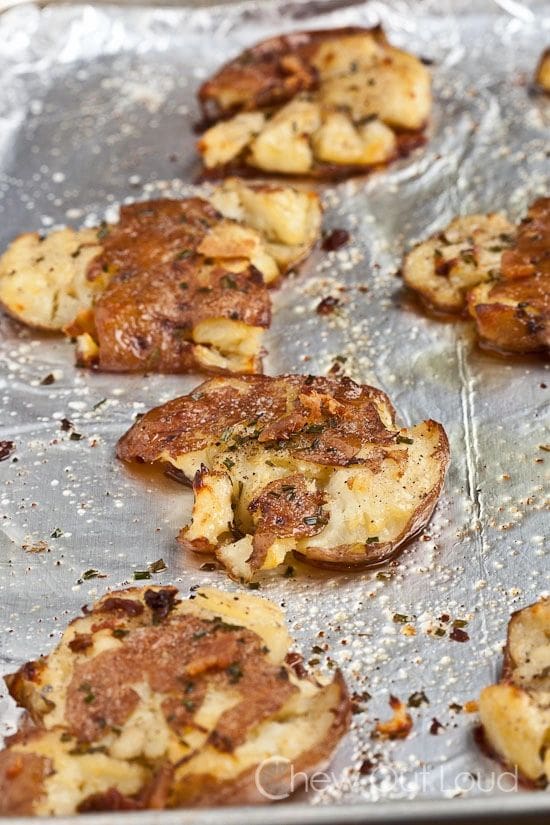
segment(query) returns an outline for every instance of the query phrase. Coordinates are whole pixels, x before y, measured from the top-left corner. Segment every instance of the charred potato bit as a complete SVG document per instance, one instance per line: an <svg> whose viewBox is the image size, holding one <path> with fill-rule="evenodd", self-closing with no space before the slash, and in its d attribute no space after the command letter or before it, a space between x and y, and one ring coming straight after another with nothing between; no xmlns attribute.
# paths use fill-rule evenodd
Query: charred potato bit
<svg viewBox="0 0 550 825"><path fill-rule="evenodd" d="M509 624L502 676L500 682L484 689L480 695L479 708L484 744L509 767L516 766L524 779L539 786L546 786L550 781L550 599L546 598L513 614Z"/></svg>
<svg viewBox="0 0 550 825"><path fill-rule="evenodd" d="M363 171L367 168L386 163L419 144L431 110L431 84L429 72L419 59L389 45L381 28L350 28L295 33L263 41L231 61L201 87L199 97L206 123L216 123L202 135L198 145L206 169L255 169L282 174L334 178Z"/></svg>
<svg viewBox="0 0 550 825"><path fill-rule="evenodd" d="M281 757L304 777L324 767L349 725L351 704L340 673L330 682L315 681L301 668L292 667L298 654L288 654L290 641L281 611L274 604L256 597L206 589L181 602L175 587L148 587L109 593L69 625L56 649L46 657L27 664L6 679L11 694L27 713L20 730L0 753L0 814L68 815L88 811L156 809L223 804L248 804L268 801L255 781L257 766L271 757ZM277 776L265 789L275 794L288 790L289 775Z"/></svg>
<svg viewBox="0 0 550 825"><path fill-rule="evenodd" d="M121 207L118 224L77 232L67 229L52 233L43 241L38 235L23 235L15 241L0 260L0 300L11 314L30 325L63 332L77 339L77 364L117 372L186 372L196 370L219 372L254 372L260 368L261 335L270 322L270 298L266 287L307 255L319 235L321 212L318 195L278 186L247 186L230 180L212 194L212 199L157 200Z"/></svg>
<svg viewBox="0 0 550 825"><path fill-rule="evenodd" d="M547 93L550 93L550 48L547 48L542 54L537 67L535 75L535 83L541 90Z"/></svg>
<svg viewBox="0 0 550 825"><path fill-rule="evenodd" d="M397 427L393 407L384 392L346 379L286 375L275 378L256 376L209 380L191 393L150 411L120 439L116 454L125 461L167 462L192 480L195 498L191 523L181 531L180 541L187 550L214 553L232 576L250 581L258 571L277 569L290 551L317 565L342 568L376 564L394 555L406 540L423 528L431 516L443 484L449 453L445 431L435 421L425 421L407 430Z"/></svg>
<svg viewBox="0 0 550 825"><path fill-rule="evenodd" d="M517 226L512 226L501 214L475 215L455 219L446 230L416 247L404 258L403 279L432 308L445 313L460 313L466 308L475 321L480 342L486 346L504 352L548 351L550 344L550 198L540 198L529 208L526 218Z"/></svg>

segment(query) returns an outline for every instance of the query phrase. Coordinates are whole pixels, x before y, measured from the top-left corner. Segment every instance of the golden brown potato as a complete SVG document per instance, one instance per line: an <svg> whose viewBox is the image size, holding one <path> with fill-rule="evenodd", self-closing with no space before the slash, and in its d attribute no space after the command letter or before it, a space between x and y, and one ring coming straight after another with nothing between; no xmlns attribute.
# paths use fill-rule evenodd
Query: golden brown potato
<svg viewBox="0 0 550 825"><path fill-rule="evenodd" d="M485 284L473 290L468 297L468 308L475 321L479 338L484 345L506 352L524 352L541 351L547 353L550 349L550 198L539 198L529 209L526 217L518 227L511 247L502 253L500 279L492 284Z"/></svg>
<svg viewBox="0 0 550 825"><path fill-rule="evenodd" d="M536 69L535 78L535 82L538 87L546 93L550 93L550 48L547 48L542 54Z"/></svg>
<svg viewBox="0 0 550 825"><path fill-rule="evenodd" d="M546 598L513 614L509 624L503 670L500 682L484 689L480 695L479 709L485 745L508 766L517 768L524 779L539 786L545 786L550 780L550 599Z"/></svg>
<svg viewBox="0 0 550 825"><path fill-rule="evenodd" d="M195 498L191 523L181 531L180 541L187 550L213 553L234 577L250 580L257 572L277 568L291 551L315 564L340 568L377 564L395 554L405 541L426 525L438 500L448 461L448 442L442 426L429 420L408 429L397 427L391 401L379 390L354 383L351 379L290 375L273 378L261 376L209 380L191 393L150 411L120 439L116 454L125 461L167 462L192 480Z"/></svg>
<svg viewBox="0 0 550 825"><path fill-rule="evenodd" d="M349 27L322 31L299 32L266 40L247 50L224 66L200 88L199 99L206 122L215 123L201 137L198 146L207 170L256 169L273 173L333 178L346 176L389 161L419 144L431 110L431 84L429 72L419 59L389 45L381 28L368 29Z"/></svg>
<svg viewBox="0 0 550 825"><path fill-rule="evenodd" d="M311 772L324 768L349 725L350 701L340 673L330 682L308 678L298 654L288 654L290 642L281 611L266 599L210 589L199 590L186 600L179 600L177 588L151 586L107 593L88 611L70 623L56 649L46 657L27 664L6 679L10 692L27 713L20 730L0 753L0 814L70 815L77 812L174 808L184 806L260 803L279 795L289 795L291 765L300 785ZM269 771L269 761L275 759L286 769L274 774Z"/></svg>
<svg viewBox="0 0 550 825"><path fill-rule="evenodd" d="M475 322L480 342L485 346L504 352L548 352L550 345L550 198L540 198L530 206L526 218L517 226L513 226L501 214L477 215L456 218L444 231L417 246L406 256L403 267L403 277L408 286L415 290L426 304L440 312L461 313L466 307Z"/></svg>
<svg viewBox="0 0 550 825"><path fill-rule="evenodd" d="M500 212L487 215L473 215L455 218L447 228L432 238L419 244L406 256L403 266L403 277L408 286L416 291L427 305L441 312L460 313L466 308L468 291L479 284L493 280L499 271L502 252L511 245L515 230L514 226Z"/></svg>
<svg viewBox="0 0 550 825"><path fill-rule="evenodd" d="M215 372L254 372L260 370L261 335L270 322L271 301L266 287L308 255L320 232L321 210L318 195L279 186L246 185L232 180L212 192L211 199L155 200L121 207L118 223L95 230L60 230L41 240L36 234L18 237L0 260L0 302L23 323L65 333L77 339L77 364L116 372L149 371L178 373L199 370Z"/></svg>

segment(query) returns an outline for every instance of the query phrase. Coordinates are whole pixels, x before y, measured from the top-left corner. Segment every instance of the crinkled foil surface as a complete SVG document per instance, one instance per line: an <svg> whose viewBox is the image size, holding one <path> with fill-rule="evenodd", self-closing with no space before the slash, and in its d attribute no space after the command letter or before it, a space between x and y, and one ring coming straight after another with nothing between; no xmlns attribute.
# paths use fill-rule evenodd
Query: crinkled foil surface
<svg viewBox="0 0 550 825"><path fill-rule="evenodd" d="M393 810L391 799L478 797L481 803L498 790L499 766L480 754L472 738L477 714L467 712L481 687L497 679L509 613L550 591L545 497L548 493L548 400L550 393L548 366L534 359L503 360L477 349L469 323L445 323L425 316L405 294L397 275L404 249L445 225L455 214L502 209L517 220L534 197L548 192L550 103L528 92L538 55L550 41L550 8L546 3L381 1L354 4L256 3L195 9L74 5L50 6L20 5L0 15L0 246L20 232L95 223L129 200L199 192L192 123L199 117L193 97L202 78L245 46L284 29L382 22L394 43L433 61L435 104L428 145L386 171L323 188L326 228L348 228L352 241L338 252L318 253L274 293L274 321L266 341L265 371L327 373L337 359L352 378L380 386L391 396L404 423L432 417L444 423L451 441L452 462L441 501L430 526L392 565L351 575L321 573L297 565L295 578L274 577L263 582L259 593L284 606L297 645L316 668L341 667L352 691L368 693L321 789L300 796L320 813L330 803L376 803L377 817ZM193 388L201 377L101 375L75 369L71 343L27 330L1 317L0 439L16 442L16 453L0 465L1 526L0 659L3 673L52 648L70 617L105 590L131 584L134 572L163 557L168 569L153 580L177 584L185 595L196 584L238 589L221 571L207 572L176 547L175 535L190 514L191 494L174 480L129 470L114 459L114 443L140 412ZM371 738L376 719L389 718L388 695L405 700L422 690L429 701L412 710L414 729L405 741L383 742ZM466 621L467 642L459 643L436 631L442 615ZM17 712L5 694L0 701L3 734L13 731ZM327 294L341 299L338 313L321 317L314 309ZM293 802L270 810L271 821L290 822L297 814ZM60 426L67 417L82 438L75 441ZM328 653L311 652L323 630ZM81 579L92 568L105 577ZM209 814L210 821L227 820L222 812ZM160 823L171 814L150 814Z"/></svg>

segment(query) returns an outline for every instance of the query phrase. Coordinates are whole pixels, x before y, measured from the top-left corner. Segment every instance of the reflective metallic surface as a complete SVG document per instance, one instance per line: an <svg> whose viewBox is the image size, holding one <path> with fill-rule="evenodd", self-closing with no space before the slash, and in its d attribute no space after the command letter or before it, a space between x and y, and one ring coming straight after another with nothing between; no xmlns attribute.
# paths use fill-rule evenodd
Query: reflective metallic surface
<svg viewBox="0 0 550 825"><path fill-rule="evenodd" d="M393 42L433 61L435 107L428 146L384 172L323 188L326 228L348 228L352 240L338 252L318 252L274 293L274 322L266 340L265 371L326 373L336 363L354 379L375 384L388 392L406 423L434 417L445 425L451 441L452 462L443 496L426 534L412 542L396 563L356 574L328 574L295 564L295 576L266 578L259 593L285 606L292 631L311 668L341 666L360 711L327 776L298 800L256 813L232 812L125 814L125 820L156 822L355 822L364 814L374 822L443 820L467 814L476 820L500 810L544 812L547 794L507 793L514 780L478 751L472 735L477 719L473 704L481 687L497 678L509 612L549 592L548 527L548 425L549 371L540 359L501 359L478 349L468 322L450 323L427 317L405 293L397 276L403 252L419 239L445 226L456 213L502 209L517 220L534 197L548 191L549 102L528 90L539 54L550 39L549 5L511 0L448 3L392 1L360 4L254 3L205 9L21 4L0 15L0 246L20 232L97 222L126 200L199 192L192 125L198 117L193 95L202 78L244 46L284 29L382 22ZM114 444L138 413L194 387L201 377L114 376L75 370L71 343L27 330L1 316L0 440L15 441L15 453L0 465L0 663L4 673L50 649L68 620L99 593L133 582L133 574L161 557L168 567L153 580L178 584L184 594L197 583L239 589L221 571L207 572L175 546L175 535L190 513L190 492L160 474L131 470L114 460ZM412 698L413 731L406 740L388 742L372 738L376 720L390 718L389 694L406 701L423 691L426 699ZM2 733L13 732L16 715L11 699L0 698ZM314 310L327 294L340 298L339 311L325 317ZM452 641L452 621L464 622L469 641ZM113 822L113 814L86 821ZM467 804L448 799L473 796ZM87 570L102 577L82 579Z"/></svg>

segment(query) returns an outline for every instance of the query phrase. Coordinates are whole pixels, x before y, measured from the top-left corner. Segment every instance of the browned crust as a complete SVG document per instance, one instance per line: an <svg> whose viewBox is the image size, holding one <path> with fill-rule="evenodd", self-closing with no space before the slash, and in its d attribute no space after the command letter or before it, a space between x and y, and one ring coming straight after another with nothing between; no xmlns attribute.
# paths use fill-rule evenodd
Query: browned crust
<svg viewBox="0 0 550 825"><path fill-rule="evenodd" d="M534 81L536 90L545 94L550 94L550 85L546 84L546 86L542 81L542 72L544 64L548 61L550 61L550 47L548 47L542 52L535 71Z"/></svg>
<svg viewBox="0 0 550 825"><path fill-rule="evenodd" d="M288 101L300 92L318 89L318 76L310 61L317 48L326 40L357 34L372 34L379 43L388 43L381 26L369 28L350 26L319 30L307 30L268 38L247 49L224 65L199 88L198 97L204 120L202 126L206 127L222 119L233 116L239 112L278 106ZM218 98L225 87L234 92L238 88L241 93L241 102L225 109Z"/></svg>
<svg viewBox="0 0 550 825"><path fill-rule="evenodd" d="M351 399L364 397L366 401L375 399L386 407L394 419L395 411L385 393L373 387L361 387L350 379L325 378L312 376L284 375L273 378L268 376L241 376L238 381L248 389L242 394L215 379L203 383L190 394L173 400L151 410L130 428L117 444L117 455L121 460L151 463L158 461L164 451L173 456L199 449L220 438L228 429L240 423L255 421L263 434L258 434L261 441L267 437L288 439L291 413L285 417L289 396L294 398L292 409L299 394L311 391L331 395L337 402L348 403ZM297 422L298 430L306 422ZM201 422L200 431L197 427L197 420Z"/></svg>

